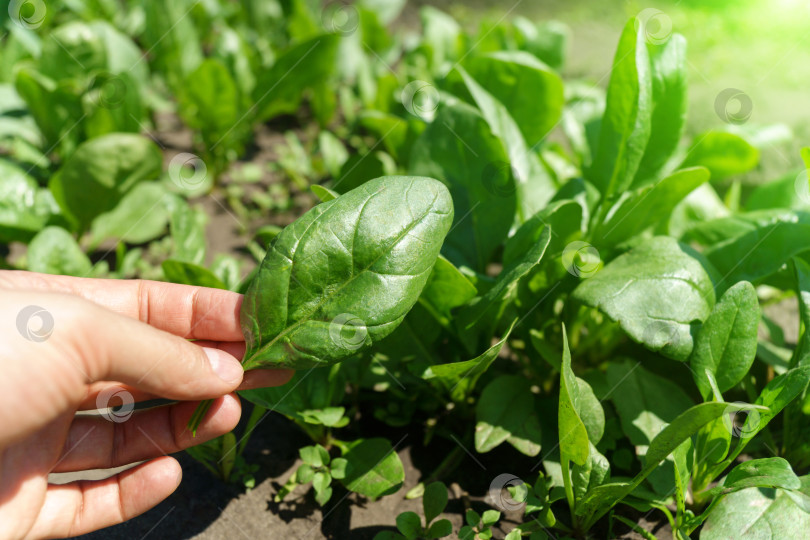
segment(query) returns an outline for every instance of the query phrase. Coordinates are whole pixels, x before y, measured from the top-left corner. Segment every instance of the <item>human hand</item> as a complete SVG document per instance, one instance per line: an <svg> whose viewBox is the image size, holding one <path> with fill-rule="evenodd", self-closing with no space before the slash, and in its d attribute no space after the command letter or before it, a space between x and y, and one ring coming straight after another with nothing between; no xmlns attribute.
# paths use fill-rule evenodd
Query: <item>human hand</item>
<svg viewBox="0 0 810 540"><path fill-rule="evenodd" d="M175 490L181 478L180 465L167 455L226 433L236 426L242 409L233 390L284 384L292 374L286 370L260 370L244 373L239 362L245 350L238 317L242 296L228 291L145 281L98 280L0 270L0 497L0 538L44 538L74 536L123 522L155 506ZM112 395L131 397L135 402L160 397L181 401L176 404L133 412L131 417L75 416L75 412L119 405ZM143 460L148 461L108 479L49 486L47 474L118 466ZM194 438L185 427L199 400L216 399Z"/></svg>

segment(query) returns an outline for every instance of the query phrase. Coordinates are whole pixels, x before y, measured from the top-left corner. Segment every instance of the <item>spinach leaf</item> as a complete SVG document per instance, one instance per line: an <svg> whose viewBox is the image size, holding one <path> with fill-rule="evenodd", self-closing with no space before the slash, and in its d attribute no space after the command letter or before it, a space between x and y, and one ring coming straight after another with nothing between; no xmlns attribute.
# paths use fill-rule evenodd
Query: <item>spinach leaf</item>
<svg viewBox="0 0 810 540"><path fill-rule="evenodd" d="M697 167L679 171L655 183L646 185L629 192L618 201L608 214L604 222L598 226L594 239L595 245L616 244L624 241L667 218L678 204L690 193L709 179L709 173L705 168Z"/></svg>
<svg viewBox="0 0 810 540"><path fill-rule="evenodd" d="M606 106L600 129L598 147L588 177L599 190L607 202L611 202L631 185L636 174L651 135L652 97L653 92L649 56L643 27L633 17L625 26L618 45L608 88Z"/></svg>
<svg viewBox="0 0 810 540"><path fill-rule="evenodd" d="M246 369L271 366L301 368L330 364L352 355L362 347L382 339L394 330L417 300L428 278L453 217L453 206L449 194L442 184L429 178L411 177L383 177L368 182L345 195L317 206L281 232L265 257L245 296L240 316L247 345L244 363Z"/></svg>
<svg viewBox="0 0 810 540"><path fill-rule="evenodd" d="M678 34L674 34L662 44L651 43L647 44L651 66L652 88L653 93L652 100L651 132L649 141L634 180L634 185L639 185L646 180L655 179L675 153L680 142L686 124L687 92L686 39Z"/></svg>
<svg viewBox="0 0 810 540"><path fill-rule="evenodd" d="M693 348L693 325L706 319L714 306L715 300L712 281L694 251L669 237L654 237L615 259L594 275L581 283L573 293L574 297L604 312L619 324L632 339L672 359L686 362Z"/></svg>
<svg viewBox="0 0 810 540"><path fill-rule="evenodd" d="M700 536L702 540L717 540L731 538L743 540L763 538L795 538L802 537L810 527L810 515L795 503L789 492L781 489L747 488L724 497L711 510L701 531ZM801 492L806 495L810 493L810 476L805 476L801 480Z"/></svg>
<svg viewBox="0 0 810 540"><path fill-rule="evenodd" d="M45 197L50 193L40 190L35 180L19 167L5 160L0 160L0 242L22 241L27 242L39 231L44 227L48 220L51 209Z"/></svg>
<svg viewBox="0 0 810 540"><path fill-rule="evenodd" d="M541 428L530 383L525 377L513 375L504 375L495 379L484 388L476 406L475 449L478 453L487 453L504 442L508 442L521 452L530 456L536 456L541 450Z"/></svg>
<svg viewBox="0 0 810 540"><path fill-rule="evenodd" d="M751 215L751 219L745 223L750 230L710 248L705 252L706 256L724 277L722 284L732 284L741 281L750 281L755 283L775 273L794 256L809 249L805 239L810 237L810 213L799 211L778 211Z"/></svg>
<svg viewBox="0 0 810 540"><path fill-rule="evenodd" d="M165 231L169 216L166 200L170 197L164 185L157 182L143 182L135 186L132 190L125 194L116 206L111 210L96 217L91 224L91 232L90 246L97 246L106 239L113 239L134 244L140 244L148 242L162 235Z"/></svg>
<svg viewBox="0 0 810 540"><path fill-rule="evenodd" d="M91 139L80 145L50 180L49 187L62 210L82 230L86 229L95 217L114 208L127 193L140 181L159 178L162 165L162 155L157 145L147 138L138 135L115 133Z"/></svg>
<svg viewBox="0 0 810 540"><path fill-rule="evenodd" d="M721 485L711 490L712 493L724 494L743 489L754 487L777 488L793 490L802 488L801 480L795 474L788 461L779 457L754 459L741 463L732 469L723 480Z"/></svg>
<svg viewBox="0 0 810 540"><path fill-rule="evenodd" d="M45 228L32 239L28 247L27 257L28 263L28 270L42 273L68 275L83 277L89 277L92 270L92 264L71 234L61 227L50 226Z"/></svg>
<svg viewBox="0 0 810 540"><path fill-rule="evenodd" d="M429 367L424 373L422 377L427 380L435 381L439 387L448 392L452 400L458 402L463 401L474 388L479 378L484 374L500 353L514 326L514 322L502 338L480 355L470 360L436 365Z"/></svg>
<svg viewBox="0 0 810 540"><path fill-rule="evenodd" d="M760 317L759 305L755 289L750 283L742 281L728 289L719 300L697 334L695 345L690 362L695 381L705 400L713 393L705 371L710 372L714 377L720 392L725 392L737 384L748 372L755 358L757 347L757 333Z"/></svg>
<svg viewBox="0 0 810 540"><path fill-rule="evenodd" d="M740 136L731 133L716 131L711 131L698 136L690 149L682 167L703 166L710 170L712 182L719 182L730 177L748 172L756 167L759 162L759 151Z"/></svg>
<svg viewBox="0 0 810 540"><path fill-rule="evenodd" d="M447 185L452 195L456 213L456 221L447 239L443 252L454 264L467 266L483 272L495 251L506 238L514 220L517 205L514 180L508 165L509 159L502 143L494 134L484 118L471 106L458 102L450 102L441 104L434 120L411 148L410 173L438 178Z"/></svg>
<svg viewBox="0 0 810 540"><path fill-rule="evenodd" d="M558 415L559 441L561 458L565 471L566 465L569 460L579 465L585 465L589 455L589 435L581 416L582 403L578 381L571 368L571 357L565 330L563 327L563 351L560 375L560 393Z"/></svg>
<svg viewBox="0 0 810 540"><path fill-rule="evenodd" d="M488 92L504 105L514 119L527 144L531 147L536 146L559 121L564 103L562 81L558 75L535 56L523 51L500 51L473 57L463 63L464 68Z"/></svg>
<svg viewBox="0 0 810 540"><path fill-rule="evenodd" d="M358 439L342 446L343 456L347 461L345 476L341 481L349 490L373 499L396 492L401 486L405 478L403 466L399 457L388 440L382 438Z"/></svg>

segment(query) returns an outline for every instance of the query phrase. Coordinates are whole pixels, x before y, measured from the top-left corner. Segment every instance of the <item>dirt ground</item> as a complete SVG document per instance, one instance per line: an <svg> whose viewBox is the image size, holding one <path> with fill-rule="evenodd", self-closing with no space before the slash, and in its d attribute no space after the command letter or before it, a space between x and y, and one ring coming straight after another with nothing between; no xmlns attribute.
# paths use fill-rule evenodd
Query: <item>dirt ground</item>
<svg viewBox="0 0 810 540"><path fill-rule="evenodd" d="M421 446L418 432L385 433L390 439L402 441L398 453L405 467L405 487L395 494L373 502L338 487L326 507L320 508L310 492L301 487L281 503L273 502L273 496L299 464L298 448L311 442L286 418L274 413L268 416L256 430L246 450L245 456L248 462L260 465L255 488L248 492L222 483L185 453L175 454L183 469L183 481L175 493L157 507L126 523L81 537L85 540L178 539L225 540L287 537L302 540L371 540L381 530L394 530L394 518L403 511L421 512L421 500L405 500L404 494L418 483L422 470L428 470L452 448L433 445L428 453ZM450 484L450 500L444 518L450 519L456 532L461 527L463 513L470 507L480 512L489 508L485 499L491 480L500 474L527 471L536 464L536 458L515 457L514 452L496 452L466 458L460 466L465 485ZM660 540L667 540L672 537L667 525L654 521L658 516L638 515L638 522L654 532ZM520 512L506 514L495 534L495 538L502 538L517 522ZM614 532L622 539L641 539L640 535L617 528Z"/></svg>

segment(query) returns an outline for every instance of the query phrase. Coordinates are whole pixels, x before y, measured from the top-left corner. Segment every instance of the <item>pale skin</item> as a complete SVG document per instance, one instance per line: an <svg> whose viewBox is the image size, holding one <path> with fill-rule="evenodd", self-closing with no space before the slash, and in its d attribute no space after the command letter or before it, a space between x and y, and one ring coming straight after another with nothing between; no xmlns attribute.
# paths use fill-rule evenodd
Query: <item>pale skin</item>
<svg viewBox="0 0 810 540"><path fill-rule="evenodd" d="M244 373L239 362L245 349L238 318L242 295L226 291L147 281L99 280L0 270L0 450L0 538L53 538L79 535L131 519L158 504L175 490L181 480L181 467L169 454L229 432L237 424L242 410L234 390L285 384L293 373L285 370L261 370ZM115 422L100 416L75 416L76 411L97 409L98 394L109 387L123 388L139 401L161 397L180 402L134 413L123 422ZM33 341L17 330L20 311L31 305L43 307L53 318L53 331L44 341ZM115 467L141 461L145 462L105 480L48 485L48 473ZM185 427L200 399L216 399L194 437Z"/></svg>

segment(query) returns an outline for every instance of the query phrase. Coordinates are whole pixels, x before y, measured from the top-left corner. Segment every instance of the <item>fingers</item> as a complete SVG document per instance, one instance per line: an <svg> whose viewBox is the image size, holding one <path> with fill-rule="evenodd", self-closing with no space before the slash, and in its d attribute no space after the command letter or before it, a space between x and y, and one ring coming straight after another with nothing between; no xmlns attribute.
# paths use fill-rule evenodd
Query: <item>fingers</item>
<svg viewBox="0 0 810 540"><path fill-rule="evenodd" d="M61 485L49 485L44 503L35 523L27 538L59 538L76 536L126 521L152 508L171 494L180 483L182 472L179 464L172 457L161 457L133 468L107 479L99 481L82 481Z"/></svg>
<svg viewBox="0 0 810 540"><path fill-rule="evenodd" d="M93 279L50 275L18 271L0 271L0 287L65 293L79 296L120 314L133 318L170 333L189 339L203 339L227 341L243 341L239 321L239 313L243 296L233 292L216 289L143 280Z"/></svg>
<svg viewBox="0 0 810 540"><path fill-rule="evenodd" d="M220 349L200 346L177 336L157 329L127 317L121 316L85 302L85 313L73 330L71 340L78 351L78 357L84 363L89 383L100 381L118 381L146 393L177 400L198 400L215 398L231 392L238 387L244 374L241 364L235 357Z"/></svg>
<svg viewBox="0 0 810 540"><path fill-rule="evenodd" d="M137 412L119 423L99 416L79 416L74 419L60 457L52 472L66 472L102 468L112 468L173 453L204 442L231 431L239 421L241 408L238 397L231 394L215 401L193 438L186 426L199 402L187 402Z"/></svg>
<svg viewBox="0 0 810 540"><path fill-rule="evenodd" d="M126 391L135 403L163 398L162 396L146 392L134 387L113 381L100 381L89 385L86 396L78 406L78 410L92 410L103 408L104 404L99 404L99 395L105 390L114 388ZM295 371L284 369L268 369L252 370L244 373L243 381L236 390L246 390L285 385L292 377ZM216 348L226 352L240 360L244 355L245 349L245 342L229 342L195 341L195 345L208 348Z"/></svg>

